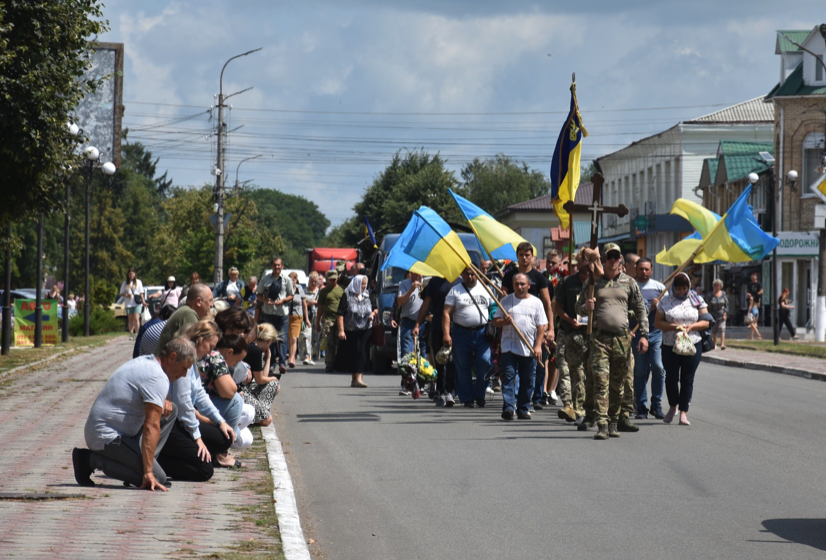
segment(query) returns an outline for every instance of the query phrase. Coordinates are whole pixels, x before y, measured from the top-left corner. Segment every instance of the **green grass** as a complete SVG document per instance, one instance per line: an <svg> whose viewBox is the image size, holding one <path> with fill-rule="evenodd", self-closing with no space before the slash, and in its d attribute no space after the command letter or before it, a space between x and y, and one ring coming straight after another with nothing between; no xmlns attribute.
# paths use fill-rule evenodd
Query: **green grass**
<svg viewBox="0 0 826 560"><path fill-rule="evenodd" d="M781 340L778 346L775 346L772 340L736 340L728 339L726 343L727 348L731 348L751 350L773 353L803 356L818 358L826 358L826 343L806 342L790 342Z"/></svg>
<svg viewBox="0 0 826 560"><path fill-rule="evenodd" d="M121 332L113 332L106 334L98 335L87 337L70 337L69 342L65 344L62 342L54 346L44 346L39 349L31 348L20 348L12 347L9 355L4 356L0 356L0 374L11 369L36 362L66 351L76 349L82 347L95 347L104 344L110 340L118 337L127 336L127 333Z"/></svg>

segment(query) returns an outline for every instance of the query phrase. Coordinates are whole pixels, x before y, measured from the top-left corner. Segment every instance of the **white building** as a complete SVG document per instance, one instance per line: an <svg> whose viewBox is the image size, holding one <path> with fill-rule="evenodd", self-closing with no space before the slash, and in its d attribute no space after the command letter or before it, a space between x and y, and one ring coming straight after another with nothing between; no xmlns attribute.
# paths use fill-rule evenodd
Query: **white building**
<svg viewBox="0 0 826 560"><path fill-rule="evenodd" d="M679 197L702 203L702 195L695 189L699 185L704 159L715 157L721 140L759 142L773 142L774 111L772 106L763 102L761 97L676 125L662 132L636 142L616 152L597 159L596 163L604 176L603 203L612 206L624 204L632 211L626 217L608 216L603 217L603 234L599 243L611 241L619 243L623 250L653 259L657 253L693 231L684 219L669 215L673 202ZM654 278L665 278L669 273L671 268L654 263ZM644 216L647 220L634 221L640 216Z"/></svg>

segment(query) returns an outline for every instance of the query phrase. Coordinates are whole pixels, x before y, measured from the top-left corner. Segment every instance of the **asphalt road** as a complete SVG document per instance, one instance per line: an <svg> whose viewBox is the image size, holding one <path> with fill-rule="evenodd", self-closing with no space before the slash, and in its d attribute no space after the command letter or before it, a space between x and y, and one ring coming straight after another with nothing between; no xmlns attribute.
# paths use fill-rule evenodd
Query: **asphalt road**
<svg viewBox="0 0 826 560"><path fill-rule="evenodd" d="M276 400L276 427L286 450L304 526L314 555L327 559L374 559L597 558L661 559L704 558L794 559L823 558L826 547L826 383L771 373L705 365L698 370L689 427L654 420L640 421L641 432L599 442L556 417L556 408L536 412L532 421L501 421L501 397L482 409L438 409L426 397L418 401L399 396L396 376L365 376L369 389L349 389L349 375L326 374L319 368L294 370L284 376L282 393Z"/></svg>

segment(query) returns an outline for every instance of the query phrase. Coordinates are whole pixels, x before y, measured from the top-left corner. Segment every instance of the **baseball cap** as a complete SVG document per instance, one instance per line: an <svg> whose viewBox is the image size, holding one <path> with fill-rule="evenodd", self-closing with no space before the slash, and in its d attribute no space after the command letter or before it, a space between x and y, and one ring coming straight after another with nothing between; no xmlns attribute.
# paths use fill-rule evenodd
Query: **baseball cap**
<svg viewBox="0 0 826 560"><path fill-rule="evenodd" d="M336 270L328 270L326 273L326 278L337 278L338 276L338 274Z"/></svg>
<svg viewBox="0 0 826 560"><path fill-rule="evenodd" d="M167 278L167 282L175 282L176 280L174 276L170 276Z"/></svg>
<svg viewBox="0 0 826 560"><path fill-rule="evenodd" d="M614 251L619 252L622 256L622 252L619 246L615 243L607 243L603 248L602 255L606 255L610 252Z"/></svg>

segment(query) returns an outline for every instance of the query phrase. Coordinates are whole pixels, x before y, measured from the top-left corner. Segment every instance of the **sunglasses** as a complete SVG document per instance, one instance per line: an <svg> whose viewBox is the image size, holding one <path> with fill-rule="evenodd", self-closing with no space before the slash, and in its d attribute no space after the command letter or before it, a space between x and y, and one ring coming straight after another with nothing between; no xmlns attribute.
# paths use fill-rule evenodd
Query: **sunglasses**
<svg viewBox="0 0 826 560"><path fill-rule="evenodd" d="M614 252L607 255L606 256L606 260L620 260L622 256L618 253Z"/></svg>

